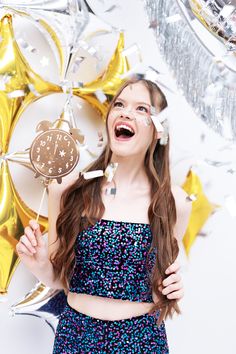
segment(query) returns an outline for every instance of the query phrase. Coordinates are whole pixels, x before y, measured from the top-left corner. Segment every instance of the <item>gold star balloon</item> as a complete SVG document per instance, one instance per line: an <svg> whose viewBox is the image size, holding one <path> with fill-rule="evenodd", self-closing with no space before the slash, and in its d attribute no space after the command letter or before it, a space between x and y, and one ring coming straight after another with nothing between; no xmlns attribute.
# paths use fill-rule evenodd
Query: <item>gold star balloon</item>
<svg viewBox="0 0 236 354"><path fill-rule="evenodd" d="M190 170L182 187L188 194L192 201L192 211L190 216L189 223L187 229L183 238L183 243L188 256L190 249L196 238L199 232L209 217L213 212L217 206L213 204L209 201L204 193L200 179L192 170Z"/></svg>
<svg viewBox="0 0 236 354"><path fill-rule="evenodd" d="M14 186L12 179L9 172L7 161L2 161L1 165L0 192L0 294L6 293L12 276L18 263L18 257L15 251L15 247L20 237L24 232L24 227L29 224L29 220L36 217L36 213L32 210L23 202ZM47 232L47 218L40 215L39 221L42 232Z"/></svg>
<svg viewBox="0 0 236 354"><path fill-rule="evenodd" d="M14 186L10 175L9 168L4 156L7 152L11 136L15 126L19 118L26 106L37 99L52 92L56 92L61 90L61 88L42 80L30 67L23 56L15 40L12 25L12 19L10 15L6 15L1 19L0 26L0 35L1 39L0 46L0 81L1 85L0 96L0 250L1 254L0 261L0 293L6 293L10 280L17 265L17 256L15 252L15 246L23 232L24 227L26 226L31 218L35 218L36 214L29 208L25 204L21 199ZM40 216L39 221L42 227L42 231L46 232L47 220L45 217Z"/></svg>
<svg viewBox="0 0 236 354"><path fill-rule="evenodd" d="M54 92L61 92L61 88L44 80L32 70L22 54L15 40L12 25L12 18L10 15L6 15L1 19L0 26L0 35L1 39L0 46L0 81L1 85L0 96L0 151L5 152L7 151L10 137L19 118L22 113L27 106L34 101L44 96Z"/></svg>

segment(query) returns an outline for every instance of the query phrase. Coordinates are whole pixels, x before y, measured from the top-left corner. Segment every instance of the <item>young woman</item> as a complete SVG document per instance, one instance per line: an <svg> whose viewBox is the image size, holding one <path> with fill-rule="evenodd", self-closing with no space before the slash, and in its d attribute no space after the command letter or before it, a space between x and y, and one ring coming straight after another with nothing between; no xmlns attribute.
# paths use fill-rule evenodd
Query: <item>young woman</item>
<svg viewBox="0 0 236 354"><path fill-rule="evenodd" d="M49 187L49 218L48 249L42 237L39 226L35 220L31 220L17 246L17 251L22 262L45 284L53 288L64 289L67 295L67 304L59 319L53 350L53 354L72 353L169 353L164 319L175 312L180 313L177 301L183 297L183 288L176 259L178 254L178 244L182 239L187 226L192 204L186 199L187 194L180 187L171 185L169 166L169 139L165 145L159 143L163 133L157 131L151 119L151 110L154 106L157 113L161 111L168 105L164 95L154 82L143 79L135 78L126 82L113 99L107 114L106 123L108 142L101 156L90 166L89 171L105 169L111 162L119 164L111 183L105 176L91 179L86 179L76 171L65 177L62 184L51 183Z"/></svg>

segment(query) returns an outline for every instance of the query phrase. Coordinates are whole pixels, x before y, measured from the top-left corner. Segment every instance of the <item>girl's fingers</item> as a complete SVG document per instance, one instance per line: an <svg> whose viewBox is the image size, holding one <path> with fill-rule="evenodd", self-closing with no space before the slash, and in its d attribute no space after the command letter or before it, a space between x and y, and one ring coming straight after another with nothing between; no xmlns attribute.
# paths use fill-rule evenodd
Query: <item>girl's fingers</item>
<svg viewBox="0 0 236 354"><path fill-rule="evenodd" d="M26 235L22 235L20 238L20 240L19 240L22 245L22 242L24 246L32 253L36 253L36 251L34 247L32 245L30 241Z"/></svg>
<svg viewBox="0 0 236 354"><path fill-rule="evenodd" d="M164 288L162 292L163 295L166 295L174 291L178 291L182 289L183 288L183 284L180 282L176 282L178 283L174 283Z"/></svg>
<svg viewBox="0 0 236 354"><path fill-rule="evenodd" d="M168 274L173 273L179 271L180 267L180 265L178 261L176 261L173 263L166 269L165 273Z"/></svg>
<svg viewBox="0 0 236 354"><path fill-rule="evenodd" d="M170 299L174 299L179 300L184 296L184 292L182 288L181 290L180 290L173 292L172 293L167 295L167 298Z"/></svg>
<svg viewBox="0 0 236 354"><path fill-rule="evenodd" d="M165 279L164 280L162 283L164 287L165 287L173 283L178 282L181 280L181 276L178 274L174 273L172 274Z"/></svg>
<svg viewBox="0 0 236 354"><path fill-rule="evenodd" d="M34 247L35 245L36 247L37 243L36 238L34 233L32 229L28 226L26 226L24 230L25 234L28 238Z"/></svg>
<svg viewBox="0 0 236 354"><path fill-rule="evenodd" d="M19 256L22 254L25 254L29 256L33 256L33 255L26 247L23 243L19 243L16 245L16 249Z"/></svg>
<svg viewBox="0 0 236 354"><path fill-rule="evenodd" d="M39 224L35 221L37 220L31 219L29 222L29 224L33 231L35 236L36 240L38 246L43 246L44 244L43 238L42 237L42 233L41 233Z"/></svg>

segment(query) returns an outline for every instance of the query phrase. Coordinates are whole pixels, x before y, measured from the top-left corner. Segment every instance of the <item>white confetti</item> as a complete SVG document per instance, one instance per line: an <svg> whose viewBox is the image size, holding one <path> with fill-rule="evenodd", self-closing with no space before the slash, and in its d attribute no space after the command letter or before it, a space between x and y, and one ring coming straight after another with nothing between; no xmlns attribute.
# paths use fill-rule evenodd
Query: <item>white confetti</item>
<svg viewBox="0 0 236 354"><path fill-rule="evenodd" d="M9 98L15 98L25 96L25 94L24 90L17 90L10 92L7 94Z"/></svg>
<svg viewBox="0 0 236 354"><path fill-rule="evenodd" d="M82 174L84 178L84 179L88 180L86 179L90 179L103 176L104 174L103 170L93 170L95 171L82 172Z"/></svg>
<svg viewBox="0 0 236 354"><path fill-rule="evenodd" d="M116 170L118 166L118 163L115 163L111 162L107 167L105 170L104 174L107 179L107 182L111 182L115 174Z"/></svg>
<svg viewBox="0 0 236 354"><path fill-rule="evenodd" d="M169 23L174 23L179 21L182 20L182 16L181 18L180 14L176 14L171 16L166 17L166 23L171 24Z"/></svg>
<svg viewBox="0 0 236 354"><path fill-rule="evenodd" d="M103 91L101 90L96 90L95 93L96 96L101 103L104 103L107 99L107 98Z"/></svg>

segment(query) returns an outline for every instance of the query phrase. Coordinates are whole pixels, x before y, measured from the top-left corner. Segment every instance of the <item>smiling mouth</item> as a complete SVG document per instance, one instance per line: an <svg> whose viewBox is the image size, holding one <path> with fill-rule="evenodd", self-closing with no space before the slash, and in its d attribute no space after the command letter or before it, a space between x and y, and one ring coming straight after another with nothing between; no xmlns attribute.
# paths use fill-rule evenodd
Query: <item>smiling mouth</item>
<svg viewBox="0 0 236 354"><path fill-rule="evenodd" d="M125 139L129 139L135 135L135 134L134 130L130 127L124 124L120 124L115 127L115 136L118 138Z"/></svg>

